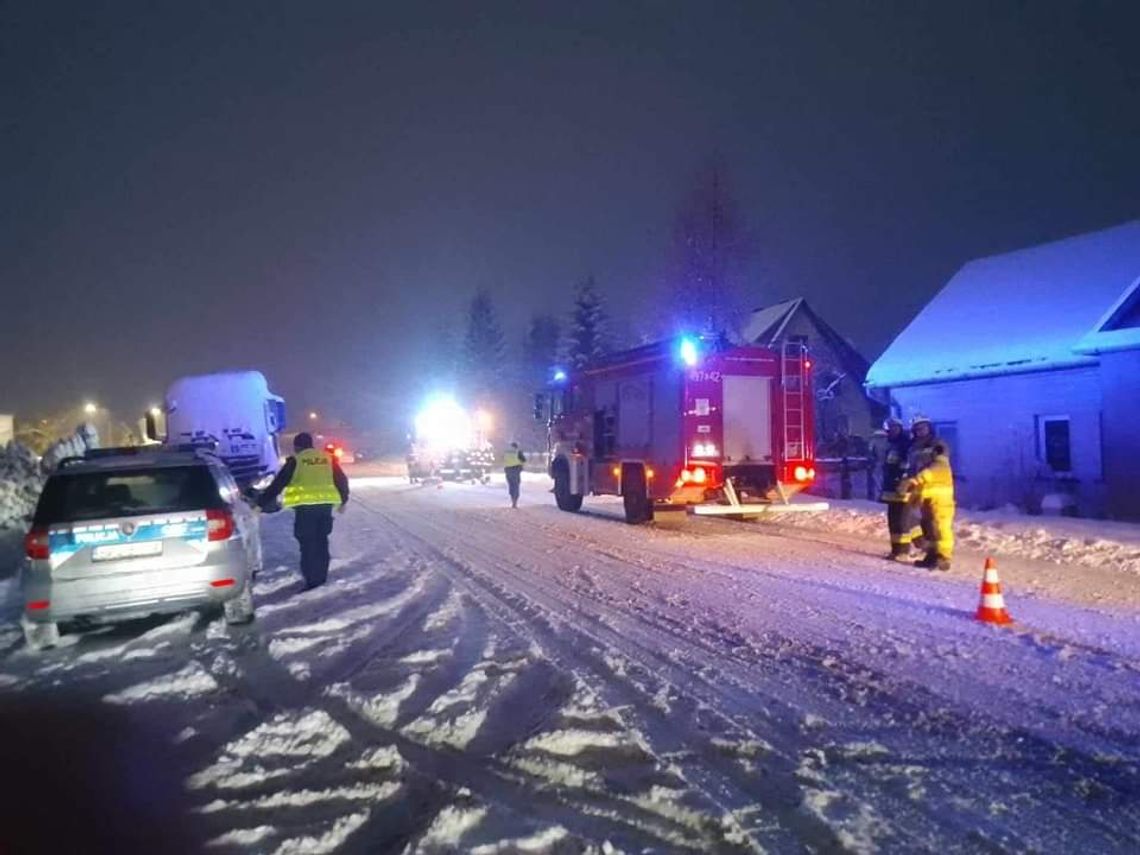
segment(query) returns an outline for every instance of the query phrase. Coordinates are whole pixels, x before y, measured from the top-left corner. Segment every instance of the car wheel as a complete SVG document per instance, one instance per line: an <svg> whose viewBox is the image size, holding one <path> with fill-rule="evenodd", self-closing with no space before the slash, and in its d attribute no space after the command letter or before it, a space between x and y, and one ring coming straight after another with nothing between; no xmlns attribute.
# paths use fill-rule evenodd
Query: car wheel
<svg viewBox="0 0 1140 855"><path fill-rule="evenodd" d="M59 641L59 633L58 624L54 622L46 623L23 621L22 625L26 646L30 649L38 651L56 646Z"/></svg>
<svg viewBox="0 0 1140 855"><path fill-rule="evenodd" d="M223 604L225 619L227 624L233 625L249 623L253 620L255 615L251 584L247 581L239 595Z"/></svg>

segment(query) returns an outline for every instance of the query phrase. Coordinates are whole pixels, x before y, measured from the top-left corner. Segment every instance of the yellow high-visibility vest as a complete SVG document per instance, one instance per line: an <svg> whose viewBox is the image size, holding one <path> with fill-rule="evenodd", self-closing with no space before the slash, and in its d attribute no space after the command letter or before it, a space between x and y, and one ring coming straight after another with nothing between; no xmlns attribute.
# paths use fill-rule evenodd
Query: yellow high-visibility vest
<svg viewBox="0 0 1140 855"><path fill-rule="evenodd" d="M341 497L333 478L333 462L331 456L315 449L305 449L295 455L296 467L292 477L283 494L283 504L286 508L310 505L341 504Z"/></svg>
<svg viewBox="0 0 1140 855"><path fill-rule="evenodd" d="M503 464L504 468L518 467L523 465L522 457L520 452L514 449L510 449L504 453L503 460Z"/></svg>

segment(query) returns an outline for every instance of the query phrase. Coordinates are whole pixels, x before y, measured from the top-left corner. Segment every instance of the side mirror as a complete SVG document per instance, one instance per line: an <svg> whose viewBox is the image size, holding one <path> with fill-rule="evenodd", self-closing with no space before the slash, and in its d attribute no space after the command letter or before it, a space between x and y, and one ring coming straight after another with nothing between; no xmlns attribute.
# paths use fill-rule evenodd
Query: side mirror
<svg viewBox="0 0 1140 855"><path fill-rule="evenodd" d="M534 420L542 422L548 421L548 402L546 393L536 393L534 397Z"/></svg>
<svg viewBox="0 0 1140 855"><path fill-rule="evenodd" d="M155 416L152 412L148 412L145 416L145 434L147 439L156 442L161 441L158 432L157 420Z"/></svg>
<svg viewBox="0 0 1140 855"><path fill-rule="evenodd" d="M285 403L282 399L276 398L271 398L266 403L267 428L270 433L279 433L283 432L286 426L286 412Z"/></svg>

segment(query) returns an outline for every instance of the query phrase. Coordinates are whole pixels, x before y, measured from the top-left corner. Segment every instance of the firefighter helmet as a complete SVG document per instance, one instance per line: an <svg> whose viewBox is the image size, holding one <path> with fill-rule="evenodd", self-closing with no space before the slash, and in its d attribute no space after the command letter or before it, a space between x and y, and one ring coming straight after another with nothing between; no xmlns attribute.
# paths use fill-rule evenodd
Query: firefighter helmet
<svg viewBox="0 0 1140 855"><path fill-rule="evenodd" d="M894 417L890 417L885 419L882 425L882 430L889 433L894 426L902 430L903 427L903 422L899 419Z"/></svg>
<svg viewBox="0 0 1140 855"><path fill-rule="evenodd" d="M917 413L911 420L910 426L912 430L920 424L925 424L933 429L933 421L928 417Z"/></svg>

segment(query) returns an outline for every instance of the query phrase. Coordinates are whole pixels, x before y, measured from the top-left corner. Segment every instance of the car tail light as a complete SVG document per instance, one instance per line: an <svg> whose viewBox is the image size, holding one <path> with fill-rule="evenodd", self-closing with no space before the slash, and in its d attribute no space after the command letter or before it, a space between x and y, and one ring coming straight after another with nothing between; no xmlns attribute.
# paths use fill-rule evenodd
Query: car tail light
<svg viewBox="0 0 1140 855"><path fill-rule="evenodd" d="M27 533L24 539L24 545L27 558L34 560L44 560L50 558L50 545L48 529L34 528Z"/></svg>
<svg viewBox="0 0 1140 855"><path fill-rule="evenodd" d="M206 511L207 525L207 540L212 542L228 540L234 533L235 529L234 518L229 510L210 509Z"/></svg>
<svg viewBox="0 0 1140 855"><path fill-rule="evenodd" d="M26 609L29 611L40 611L48 609L50 606L50 600L35 600L26 602Z"/></svg>
<svg viewBox="0 0 1140 855"><path fill-rule="evenodd" d="M216 580L210 582L211 587L217 588L230 587L236 584L234 578L226 578L222 579Z"/></svg>

